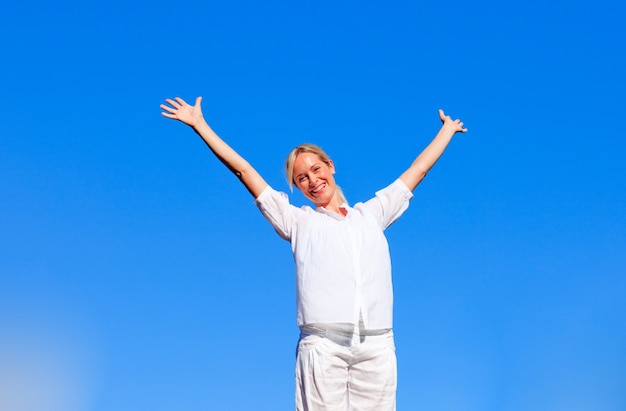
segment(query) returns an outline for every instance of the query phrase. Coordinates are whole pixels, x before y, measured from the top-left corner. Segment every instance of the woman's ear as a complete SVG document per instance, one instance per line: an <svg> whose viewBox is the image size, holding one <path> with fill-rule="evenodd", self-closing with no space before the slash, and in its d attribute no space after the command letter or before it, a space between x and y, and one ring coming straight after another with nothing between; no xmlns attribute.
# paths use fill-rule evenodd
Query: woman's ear
<svg viewBox="0 0 626 411"><path fill-rule="evenodd" d="M329 159L328 161L328 165L331 170L331 173L334 174L335 174L336 171L334 165L333 161Z"/></svg>

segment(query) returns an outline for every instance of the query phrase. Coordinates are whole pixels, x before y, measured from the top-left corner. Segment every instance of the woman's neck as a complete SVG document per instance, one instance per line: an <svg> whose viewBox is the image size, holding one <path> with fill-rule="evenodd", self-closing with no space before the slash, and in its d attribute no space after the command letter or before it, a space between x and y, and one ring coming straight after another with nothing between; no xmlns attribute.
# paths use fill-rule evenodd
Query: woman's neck
<svg viewBox="0 0 626 411"><path fill-rule="evenodd" d="M334 212L345 217L346 216L348 211L345 207L340 207L345 203L336 195L331 198L333 199L326 204L319 204L316 206L322 207L327 210L330 211Z"/></svg>

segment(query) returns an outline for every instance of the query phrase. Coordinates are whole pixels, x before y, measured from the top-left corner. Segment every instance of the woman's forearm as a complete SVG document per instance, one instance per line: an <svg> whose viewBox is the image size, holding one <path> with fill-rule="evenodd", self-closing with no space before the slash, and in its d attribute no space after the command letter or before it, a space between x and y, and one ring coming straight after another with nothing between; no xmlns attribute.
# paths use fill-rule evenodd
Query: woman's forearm
<svg viewBox="0 0 626 411"><path fill-rule="evenodd" d="M435 137L431 142L418 156L411 165L399 178L410 190L414 190L434 165L439 159L456 133L459 132L465 132L468 130L463 127L463 123L458 120L452 120L449 116L445 116L442 110L438 111L443 124L441 128Z"/></svg>
<svg viewBox="0 0 626 411"><path fill-rule="evenodd" d="M200 136L215 155L224 165L236 175L254 197L257 198L267 186L267 184L257 171L241 156L216 134L204 119L201 108L202 97L197 97L194 106L190 105L178 96L173 99L166 99L166 104L161 104L162 114L165 117L180 121L193 128L196 133Z"/></svg>
<svg viewBox="0 0 626 411"><path fill-rule="evenodd" d="M234 174L236 175L252 195L256 198L265 188L267 184L260 174L251 166L249 162L240 155L214 132L210 126L203 120L192 128L203 140L216 157Z"/></svg>

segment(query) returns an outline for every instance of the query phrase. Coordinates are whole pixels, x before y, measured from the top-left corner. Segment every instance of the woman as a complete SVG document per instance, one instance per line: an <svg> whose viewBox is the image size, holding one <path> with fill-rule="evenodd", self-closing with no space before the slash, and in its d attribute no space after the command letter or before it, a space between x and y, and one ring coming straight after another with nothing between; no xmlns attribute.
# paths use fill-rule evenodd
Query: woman
<svg viewBox="0 0 626 411"><path fill-rule="evenodd" d="M273 190L252 166L220 138L203 119L200 96L193 107L178 97L160 106L165 117L178 120L192 127L216 156L237 176L252 195L260 210L282 238L290 241L296 265L297 319L301 332L296 359L296 409L300 411L313 410L395 410L396 392L396 360L392 326L392 302L391 266L387 242L382 232L407 209L412 192L439 158L455 134L467 131L459 120L453 120L439 109L442 127L433 140L399 178L368 201L349 206L334 178L335 165L322 149L314 145L304 144L293 149L287 159L286 168L289 185L294 185L316 206L299 208L290 204L287 195Z"/></svg>

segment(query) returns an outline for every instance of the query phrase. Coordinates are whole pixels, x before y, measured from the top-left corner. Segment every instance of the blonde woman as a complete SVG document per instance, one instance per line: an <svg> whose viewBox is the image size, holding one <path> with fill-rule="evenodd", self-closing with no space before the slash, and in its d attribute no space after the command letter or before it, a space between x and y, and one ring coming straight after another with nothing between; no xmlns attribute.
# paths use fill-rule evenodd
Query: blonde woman
<svg viewBox="0 0 626 411"><path fill-rule="evenodd" d="M406 211L413 191L440 157L455 134L467 131L461 121L452 119L439 110L442 126L436 136L400 177L367 201L349 206L335 180L335 164L319 146L306 144L295 147L287 157L286 169L289 186L295 185L315 207L291 205L287 195L273 189L251 165L216 134L202 117L200 96L192 106L177 96L161 105L163 116L180 121L190 126L205 142L218 159L236 175L254 198L257 206L280 236L291 243L296 267L297 323L301 331L296 358L296 411L338 410L366 410L379 411L396 410L396 361L392 322L393 300L389 251L383 231Z"/></svg>

